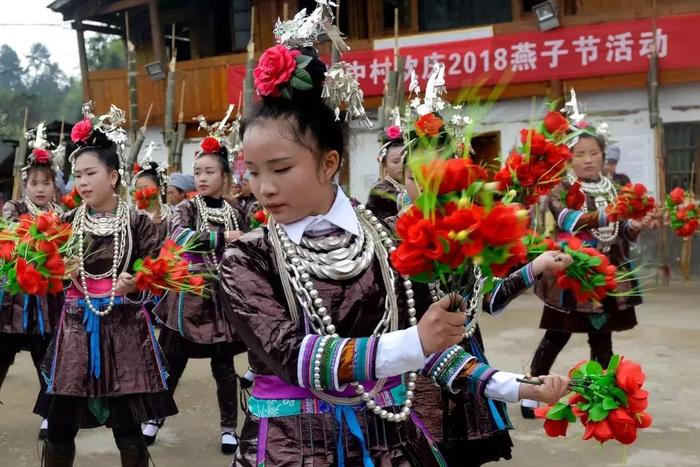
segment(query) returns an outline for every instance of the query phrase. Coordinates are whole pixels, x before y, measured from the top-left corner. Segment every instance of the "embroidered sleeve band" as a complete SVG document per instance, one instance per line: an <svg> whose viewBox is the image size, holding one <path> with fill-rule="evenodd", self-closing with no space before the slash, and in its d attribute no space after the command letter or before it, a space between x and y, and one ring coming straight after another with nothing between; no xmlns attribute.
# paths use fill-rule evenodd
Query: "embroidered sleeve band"
<svg viewBox="0 0 700 467"><path fill-rule="evenodd" d="M560 213L557 219L557 223L560 229L567 232L573 232L580 218L584 213L582 211L565 208Z"/></svg>
<svg viewBox="0 0 700 467"><path fill-rule="evenodd" d="M496 370L487 365L478 362L476 358L465 351L462 347L455 345L440 353L433 354L427 359L426 364L421 373L432 380L434 384L452 392L457 393L452 387L456 381L460 387L465 387L469 392L483 396L486 385Z"/></svg>
<svg viewBox="0 0 700 467"><path fill-rule="evenodd" d="M308 335L303 338L300 350L297 369L299 386L316 390L325 390L330 389L341 391L344 385L356 381L362 382L376 380L375 365L378 343L379 339L375 337L361 338L336 338L329 336Z"/></svg>

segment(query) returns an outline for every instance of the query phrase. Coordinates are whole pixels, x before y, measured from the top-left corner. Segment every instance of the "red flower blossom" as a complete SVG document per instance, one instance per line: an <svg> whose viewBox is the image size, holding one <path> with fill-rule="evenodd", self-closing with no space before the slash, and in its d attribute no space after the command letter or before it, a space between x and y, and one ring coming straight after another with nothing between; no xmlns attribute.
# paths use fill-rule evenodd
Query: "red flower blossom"
<svg viewBox="0 0 700 467"><path fill-rule="evenodd" d="M539 156L544 156L553 144L542 134L532 129L521 129L521 142L526 145L529 144L530 150L530 155Z"/></svg>
<svg viewBox="0 0 700 467"><path fill-rule="evenodd" d="M220 150L221 146L218 140L212 137L205 137L200 146L204 154L211 154L216 153Z"/></svg>
<svg viewBox="0 0 700 467"><path fill-rule="evenodd" d="M483 168L472 163L471 160L463 158L457 158L447 160L439 159L433 160L423 167L423 174L426 179L428 186L434 187L439 183L437 193L441 195L448 193L461 191L469 187L473 182L488 179L488 172Z"/></svg>
<svg viewBox="0 0 700 467"><path fill-rule="evenodd" d="M640 389L628 395L628 409L634 413L642 412L648 408L648 391Z"/></svg>
<svg viewBox="0 0 700 467"><path fill-rule="evenodd" d="M629 394L635 393L640 390L645 380L645 375L642 370L640 365L630 360L623 359L620 363L616 371L616 381L619 387Z"/></svg>
<svg viewBox="0 0 700 467"><path fill-rule="evenodd" d="M637 420L637 424L638 428L648 428L652 423L653 419L651 415L645 412L640 412L636 414L635 415L635 416Z"/></svg>
<svg viewBox="0 0 700 467"><path fill-rule="evenodd" d="M91 136L93 129L91 121L86 118L79 122L74 125L71 131L71 139L73 143L81 142L85 142Z"/></svg>
<svg viewBox="0 0 700 467"><path fill-rule="evenodd" d="M690 220L681 227L675 231L678 236L685 237L689 237L693 235L699 226L699 221L695 219Z"/></svg>
<svg viewBox="0 0 700 467"><path fill-rule="evenodd" d="M685 191L684 189L680 187L675 187L669 194L670 197L674 205L677 205L682 204L685 198Z"/></svg>
<svg viewBox="0 0 700 467"><path fill-rule="evenodd" d="M141 190L138 190L134 193L134 197L137 202L138 209L148 209L159 197L159 189L155 186L149 186Z"/></svg>
<svg viewBox="0 0 700 467"><path fill-rule="evenodd" d="M44 295L48 286L48 281L36 270L34 266L28 263L25 259L21 257L17 259L16 268L16 275L18 284L25 293L32 295Z"/></svg>
<svg viewBox="0 0 700 467"><path fill-rule="evenodd" d="M568 120L559 112L555 111L550 111L544 118L544 126L550 134L562 134L567 132L569 128Z"/></svg>
<svg viewBox="0 0 700 467"><path fill-rule="evenodd" d="M12 241L8 241L2 240L4 241L0 241L0 260L8 262L12 259L15 249L15 243Z"/></svg>
<svg viewBox="0 0 700 467"><path fill-rule="evenodd" d="M614 435L609 423L607 419L603 420L598 422L589 421L586 425L586 428L583 437L584 441L593 438L594 438L600 442L601 444L609 440L614 439Z"/></svg>
<svg viewBox="0 0 700 467"><path fill-rule="evenodd" d="M53 255L48 256L43 266L46 268L53 277L60 278L65 275L65 265L60 255L56 254L51 254Z"/></svg>
<svg viewBox="0 0 700 467"><path fill-rule="evenodd" d="M565 195L565 204L569 209L580 210L583 206L586 200L585 195L582 191L580 182L577 180L570 186Z"/></svg>
<svg viewBox="0 0 700 467"><path fill-rule="evenodd" d="M33 156L34 154L34 159L36 163L41 164L48 164L50 160L50 155L48 151L44 149L40 148L34 148L32 151Z"/></svg>
<svg viewBox="0 0 700 467"><path fill-rule="evenodd" d="M134 175L140 172L142 169L139 163L134 163L133 166L132 172Z"/></svg>
<svg viewBox="0 0 700 467"><path fill-rule="evenodd" d="M267 49L260 58L258 64L253 73L256 90L260 96L269 96L276 97L281 95L280 87L290 81L297 65L295 58L301 53L295 50L290 50L282 45L277 45Z"/></svg>
<svg viewBox="0 0 700 467"><path fill-rule="evenodd" d="M385 130L385 134L388 138L392 140L399 139L401 136L401 131L400 127L396 125L388 126Z"/></svg>
<svg viewBox="0 0 700 467"><path fill-rule="evenodd" d="M63 283L62 279L55 277L50 277L48 283L48 292L54 294L56 294L62 292L64 287L63 288Z"/></svg>
<svg viewBox="0 0 700 467"><path fill-rule="evenodd" d="M491 245L500 246L515 243L525 236L527 227L527 218L523 216L518 212L522 209L519 205L512 205L497 204L486 215L482 221L480 231L485 243Z"/></svg>
<svg viewBox="0 0 700 467"><path fill-rule="evenodd" d="M637 439L637 422L627 410L620 408L610 411L607 419L614 435L614 438L622 444L631 444Z"/></svg>
<svg viewBox="0 0 700 467"><path fill-rule="evenodd" d="M417 135L423 137L423 136L434 137L440 134L442 128L444 124L444 121L433 113L429 113L424 115L423 115L416 121L415 126Z"/></svg>

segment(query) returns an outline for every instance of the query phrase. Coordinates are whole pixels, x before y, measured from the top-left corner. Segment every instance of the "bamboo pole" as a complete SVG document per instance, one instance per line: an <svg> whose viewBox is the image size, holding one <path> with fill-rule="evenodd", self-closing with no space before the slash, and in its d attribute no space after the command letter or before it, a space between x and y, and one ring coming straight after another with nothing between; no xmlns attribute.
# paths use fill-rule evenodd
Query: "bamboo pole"
<svg viewBox="0 0 700 467"><path fill-rule="evenodd" d="M250 110L252 106L254 97L254 88L253 71L256 65L255 62L255 45L254 41L255 27L255 7L254 4L251 8L251 26L250 39L247 47L247 51L246 74L244 82L244 110Z"/></svg>
<svg viewBox="0 0 700 467"><path fill-rule="evenodd" d="M177 132L175 138L174 166L170 169L175 172L182 172L182 153L186 132L186 125L184 122L184 105L185 85L185 81L183 80L181 88L180 99L180 108L178 118Z"/></svg>
<svg viewBox="0 0 700 467"><path fill-rule="evenodd" d="M663 131L663 123L659 113L658 92L658 54L657 45L658 41L656 24L656 0L653 1L654 14L652 18L652 28L654 32L654 39L649 58L649 73L648 75L650 123L654 129L655 141L655 159L657 171L657 197L661 200L665 199L666 195L665 171ZM667 256L668 248L668 229L659 228L659 240L657 244L657 258L659 266L656 282L667 285L670 278L670 269Z"/></svg>
<svg viewBox="0 0 700 467"><path fill-rule="evenodd" d="M289 5L287 1L283 2L283 20L286 21L288 20L289 14Z"/></svg>
<svg viewBox="0 0 700 467"><path fill-rule="evenodd" d="M12 198L16 199L20 196L22 184L21 175L21 170L24 165L27 151L27 143L26 134L28 123L28 107L25 107L23 126L19 138L19 143L15 151L15 161L13 175L14 173L13 189Z"/></svg>
<svg viewBox="0 0 700 467"><path fill-rule="evenodd" d="M135 45L130 41L129 20L128 10L125 14L125 27L127 47L127 83L129 91L129 115L131 139L134 140L137 136L139 126L138 123L138 111L137 66L135 55Z"/></svg>
<svg viewBox="0 0 700 467"><path fill-rule="evenodd" d="M137 162L138 154L140 151L144 141L148 123L153 107L153 103L151 102L143 125L139 128L138 132L137 137L131 147L129 155L128 163L126 168L130 174L133 170L133 165Z"/></svg>
<svg viewBox="0 0 700 467"><path fill-rule="evenodd" d="M168 149L168 162L169 166L174 166L174 131L173 126L174 99L176 76L176 59L177 52L175 48L175 23L172 24L171 51L171 59L169 65L169 71L167 79L165 97L164 134L164 142Z"/></svg>

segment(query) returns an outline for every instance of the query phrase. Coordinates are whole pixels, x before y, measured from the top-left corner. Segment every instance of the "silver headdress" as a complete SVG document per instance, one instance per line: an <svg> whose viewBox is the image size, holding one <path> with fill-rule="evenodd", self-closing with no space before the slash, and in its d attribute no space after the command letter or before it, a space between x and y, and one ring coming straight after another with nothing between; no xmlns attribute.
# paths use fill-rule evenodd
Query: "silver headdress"
<svg viewBox="0 0 700 467"><path fill-rule="evenodd" d="M335 18L333 10L337 5L332 0L316 0L317 8L307 16L306 9L302 9L292 20L282 22L278 20L274 30L274 34L278 43L290 49L297 49L305 47L312 47L318 42L320 35L325 34L332 42L334 47L341 53L351 50L344 41L341 33L333 22ZM341 106L345 107L346 112L345 121L356 119L366 126L371 127L371 122L367 116L363 104L363 92L353 72L350 64L341 61L332 65L326 72L321 96L329 107L334 108L336 120L340 120ZM302 62L299 67L303 69L307 63Z"/></svg>
<svg viewBox="0 0 700 467"><path fill-rule="evenodd" d="M437 62L432 65L432 71L426 83L424 95L421 99L421 87L416 74L412 69L409 87L409 103L406 109L405 119L406 123L405 131L409 132L413 129L416 122L422 117L431 113L438 114L445 124L445 128L458 143L468 143L470 138L469 128L473 126L474 122L467 112L467 108L463 105L453 105L449 102L444 100L442 96L447 92L445 80L445 63ZM407 146L412 143L415 139L407 142Z"/></svg>
<svg viewBox="0 0 700 467"><path fill-rule="evenodd" d="M364 95L359 83L351 70L351 65L346 62L339 62L332 65L325 74L325 79L321 96L329 107L333 108L336 116L336 120L340 120L341 104L345 104L346 112L345 121L356 119L371 129L372 124L366 114L363 104L363 99Z"/></svg>
<svg viewBox="0 0 700 467"><path fill-rule="evenodd" d="M135 184L140 175L147 171L152 170L156 171L157 181L162 196L165 195L166 189L169 182L168 170L168 166L167 162L159 163L153 159L153 152L155 148L155 142L150 142L146 149L145 153L138 165L131 178L130 183L132 190L135 189Z"/></svg>
<svg viewBox="0 0 700 467"><path fill-rule="evenodd" d="M221 121L209 125L205 116L199 115L193 119L197 121L199 125L198 130L203 129L208 133L208 137L216 140L221 146L225 147L227 151L229 164L233 164L235 156L240 150L240 146L237 141L240 125L240 120L236 118L229 122L235 106L230 104L224 117ZM200 150L195 156L195 162L199 155L205 152Z"/></svg>
<svg viewBox="0 0 700 467"><path fill-rule="evenodd" d="M349 46L344 42L342 35L337 26L333 24L335 17L332 9L338 6L331 0L316 0L317 6L312 13L307 15L305 8L295 15L293 19L285 21L278 20L274 28L273 32L277 42L291 49L312 46L318 42L318 37L325 33L332 42L334 47L341 53L350 50Z"/></svg>
<svg viewBox="0 0 700 467"><path fill-rule="evenodd" d="M51 145L47 138L45 122L40 122L37 127L26 132L25 136L28 146L31 150L27 158L27 165L21 168L21 173L22 179L26 180L30 168L34 166L47 166L52 168L56 173L62 170L65 152L65 147L61 146L52 150Z"/></svg>
<svg viewBox="0 0 700 467"><path fill-rule="evenodd" d="M579 140L579 136L585 133L599 138L607 145L610 141L609 125L605 122L601 122L597 127L585 120L586 114L581 111L583 106L578 100L574 88L570 89L570 100L566 102L564 108L560 110L566 116L572 131L568 137L566 143L571 149Z"/></svg>
<svg viewBox="0 0 700 467"><path fill-rule="evenodd" d="M121 177L121 182L123 186L128 187L128 175L125 170L126 160L125 146L128 138L126 132L122 127L126 120L124 111L112 104L108 113L98 116L93 114L94 106L93 100L82 104L83 120L75 124L71 134L71 138L77 147L69 157L73 170L75 165L75 156L87 148L94 147L98 147L93 143L94 132L97 131L105 135L108 140L114 143L119 161L119 173Z"/></svg>

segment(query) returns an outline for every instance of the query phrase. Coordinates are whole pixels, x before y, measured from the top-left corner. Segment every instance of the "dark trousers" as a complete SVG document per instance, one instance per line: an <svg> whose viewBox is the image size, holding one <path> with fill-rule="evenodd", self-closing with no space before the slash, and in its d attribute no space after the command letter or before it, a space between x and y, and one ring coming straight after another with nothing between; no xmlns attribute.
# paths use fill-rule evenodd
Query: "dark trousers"
<svg viewBox="0 0 700 467"><path fill-rule="evenodd" d="M16 354L25 349L29 350L38 378L40 386L40 391L39 398L45 391L46 385L41 373L41 365L50 341L50 337L43 337L39 335L15 334L10 334L0 333L0 388L2 388L3 383L10 367L14 362Z"/></svg>
<svg viewBox="0 0 700 467"><path fill-rule="evenodd" d="M237 425L238 399L238 381L233 362L234 352L225 345L221 345L221 349L215 350L210 358L211 371L216 383L218 404L220 412L220 423L222 427L235 429ZM172 333L167 339L172 339L174 334L180 337L182 345L175 349L171 341L163 349L165 358L168 364L168 370L169 376L168 380L169 392L173 395L189 360L189 356L186 349L192 345L183 337L174 331L164 331Z"/></svg>
<svg viewBox="0 0 700 467"><path fill-rule="evenodd" d="M558 355L568 342L571 336L571 332L552 330L547 330L536 350L533 358L530 371L533 376L548 375ZM613 354L612 347L612 339L610 331L603 333L588 333L588 340L590 347L590 359L597 361L604 367L608 367L607 366Z"/></svg>

